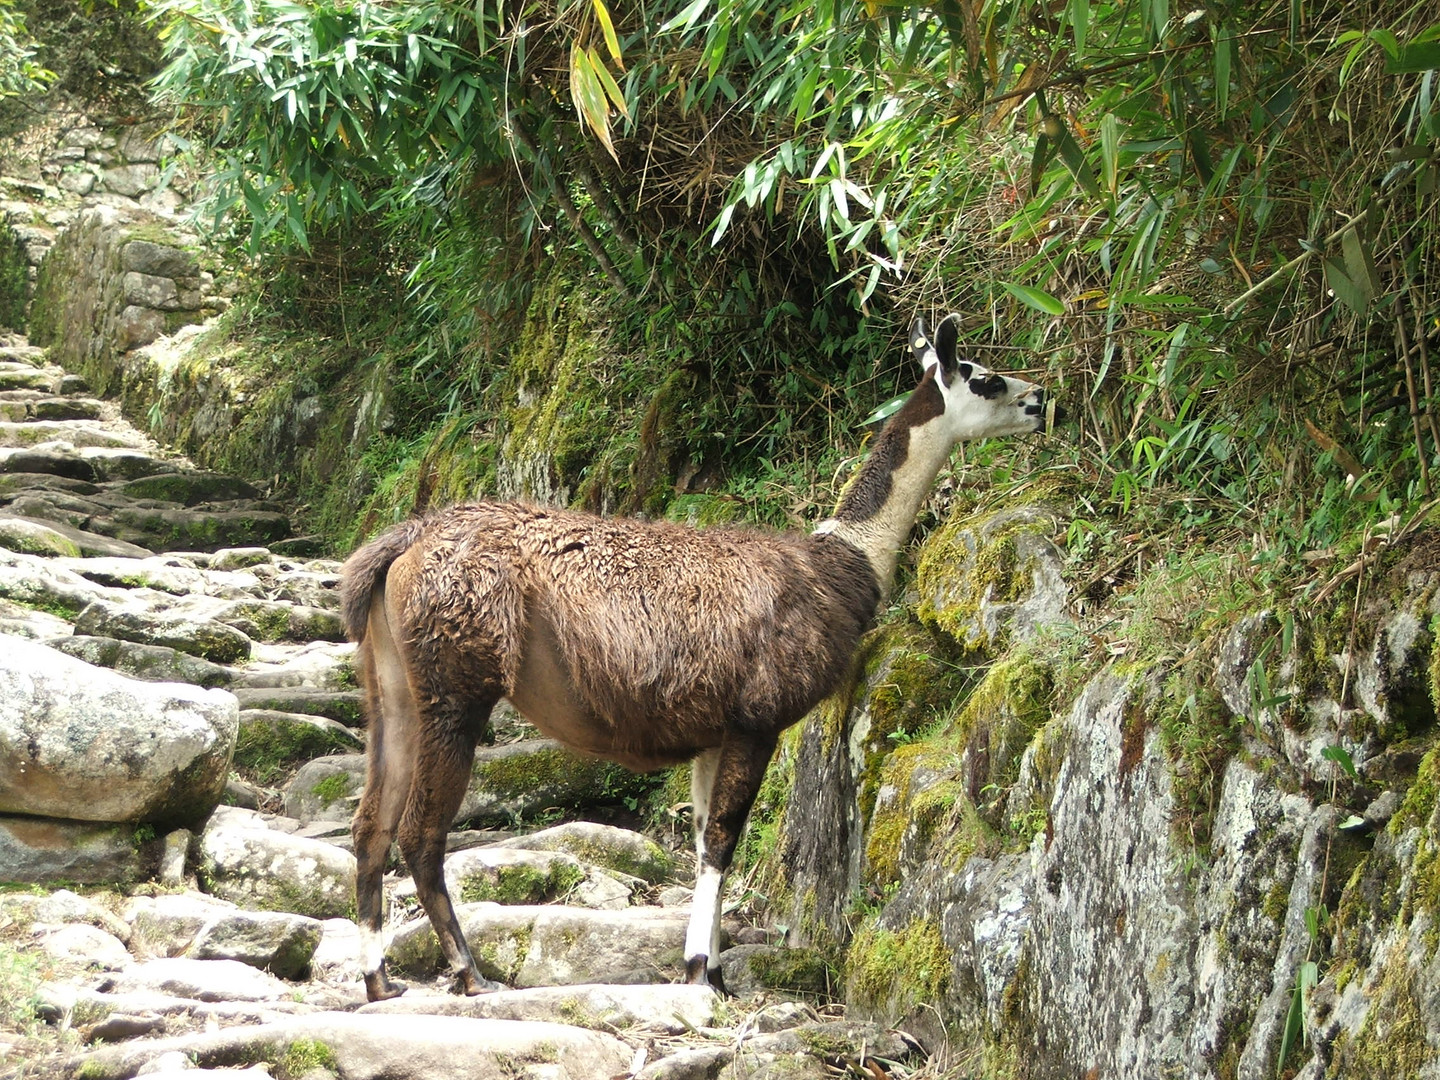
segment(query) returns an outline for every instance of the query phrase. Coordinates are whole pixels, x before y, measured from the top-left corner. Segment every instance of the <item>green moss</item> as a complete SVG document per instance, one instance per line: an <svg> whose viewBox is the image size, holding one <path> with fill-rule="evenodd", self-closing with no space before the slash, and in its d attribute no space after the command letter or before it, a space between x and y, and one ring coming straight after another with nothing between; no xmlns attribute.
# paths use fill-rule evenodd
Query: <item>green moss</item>
<svg viewBox="0 0 1440 1080"><path fill-rule="evenodd" d="M772 989L813 993L826 993L831 983L831 968L824 954L818 949L798 947L794 948L778 948L756 953L750 957L748 965L751 972L762 986Z"/></svg>
<svg viewBox="0 0 1440 1080"><path fill-rule="evenodd" d="M1415 781L1411 784L1399 809L1387 825L1387 831L1393 836L1397 836L1407 828L1425 826L1431 819L1435 811L1437 796L1440 796L1440 746L1426 754L1421 760Z"/></svg>
<svg viewBox="0 0 1440 1080"><path fill-rule="evenodd" d="M348 773L338 772L327 776L316 782L311 789L312 793L321 800L323 806L327 807L333 803L350 795L353 789L353 779Z"/></svg>
<svg viewBox="0 0 1440 1080"><path fill-rule="evenodd" d="M562 897L585 879L585 871L578 866L556 858L546 869L525 865L502 866L465 876L460 883L460 899L464 902L478 902L487 901L512 905L537 903Z"/></svg>
<svg viewBox="0 0 1440 1080"><path fill-rule="evenodd" d="M1173 673L1155 705L1161 738L1171 765L1172 797L1176 806L1171 826L1177 838L1201 848L1208 844L1226 765L1240 747L1240 725L1213 687L1193 683L1194 671Z"/></svg>
<svg viewBox="0 0 1440 1080"><path fill-rule="evenodd" d="M309 723L289 721L247 722L240 727L232 760L234 766L245 778L263 786L268 786L292 772L297 766L317 757L354 750L358 748L355 740L339 732L325 729ZM347 789L336 794L327 786L326 793L316 792L328 804L350 793ZM338 774L320 783L328 783L340 778Z"/></svg>
<svg viewBox="0 0 1440 1080"><path fill-rule="evenodd" d="M1033 586L1032 567L1019 557L1017 539L1024 534L1046 537L1055 527L1047 517L1030 520L1009 508L975 516L962 508L953 513L946 523L926 540L917 559L916 580L922 598L916 612L921 621L944 633L967 654L986 651L1002 643L991 640L979 617L984 604L1014 603L1026 597ZM993 527L993 518L1002 513L1010 516L1001 526Z"/></svg>
<svg viewBox="0 0 1440 1080"><path fill-rule="evenodd" d="M889 1017L898 1018L916 1005L936 1003L950 987L952 960L937 923L917 918L902 930L894 931L871 924L863 926L852 941L845 962L850 998L881 1010Z"/></svg>
<svg viewBox="0 0 1440 1080"><path fill-rule="evenodd" d="M1289 889L1284 881L1277 880L1267 892L1262 905L1262 911L1266 918L1278 925L1282 924L1289 905Z"/></svg>
<svg viewBox="0 0 1440 1080"><path fill-rule="evenodd" d="M322 1041L311 1039L298 1039L290 1043L277 1065L279 1071L277 1080L296 1080L315 1069L324 1069L334 1072L338 1071L337 1059L332 1049Z"/></svg>
<svg viewBox="0 0 1440 1080"><path fill-rule="evenodd" d="M1337 1045L1331 1056L1328 1076L1348 1080L1405 1080L1423 1075L1440 1057L1428 1041L1423 1005L1414 974L1402 954L1403 950L1397 948L1382 970L1379 981L1369 996L1371 1002L1364 1024L1354 1038Z"/></svg>

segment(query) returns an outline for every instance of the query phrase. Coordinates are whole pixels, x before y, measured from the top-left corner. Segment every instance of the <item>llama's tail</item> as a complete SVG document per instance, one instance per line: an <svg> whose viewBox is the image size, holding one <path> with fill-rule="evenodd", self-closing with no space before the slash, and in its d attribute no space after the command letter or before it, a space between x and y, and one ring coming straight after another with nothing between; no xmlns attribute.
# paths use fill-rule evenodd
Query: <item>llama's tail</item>
<svg viewBox="0 0 1440 1080"><path fill-rule="evenodd" d="M347 634L352 641L359 642L364 638L373 592L385 576L391 564L416 541L424 527L423 519L411 519L389 530L352 554L342 568L341 596L342 616Z"/></svg>

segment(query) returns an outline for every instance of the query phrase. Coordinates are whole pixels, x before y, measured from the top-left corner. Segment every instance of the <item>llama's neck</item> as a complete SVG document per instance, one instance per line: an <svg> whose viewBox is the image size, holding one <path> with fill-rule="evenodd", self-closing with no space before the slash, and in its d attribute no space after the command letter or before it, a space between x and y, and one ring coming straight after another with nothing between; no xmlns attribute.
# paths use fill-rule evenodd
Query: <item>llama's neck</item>
<svg viewBox="0 0 1440 1080"><path fill-rule="evenodd" d="M902 411L877 439L875 447L845 492L834 517L821 523L815 531L831 533L863 551L868 557L883 592L889 587L901 549L907 540L917 514L933 486L936 475L948 459L954 444L933 418L917 424L905 422L917 417L905 417Z"/></svg>

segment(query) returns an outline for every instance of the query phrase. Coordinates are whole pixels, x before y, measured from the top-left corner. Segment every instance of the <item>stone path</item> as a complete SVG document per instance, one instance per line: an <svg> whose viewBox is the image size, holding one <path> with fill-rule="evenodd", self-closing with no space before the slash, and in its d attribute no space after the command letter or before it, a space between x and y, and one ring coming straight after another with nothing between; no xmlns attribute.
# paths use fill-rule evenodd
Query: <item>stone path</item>
<svg viewBox="0 0 1440 1080"><path fill-rule="evenodd" d="M755 1076L903 1076L923 1065L902 1035L847 1020L825 998L827 971L814 954L768 945L761 930L726 924L737 945L721 957L736 999L670 982L678 976L689 894L690 858L629 830L577 819L530 833L457 827L445 872L482 972L515 988L471 999L448 994L434 937L400 866L390 877L393 971L412 985L403 998L367 1005L359 975L348 820L363 779L364 724L337 612L338 562L313 557L315 541L291 536L286 512L242 480L197 470L163 452L20 338L0 339L0 880L34 885L0 893L0 1075L111 1078L196 1070L278 1080L441 1078L711 1080ZM579 808L614 779L604 765L571 759L546 740L524 738L481 751L460 824L512 822L545 807Z"/></svg>

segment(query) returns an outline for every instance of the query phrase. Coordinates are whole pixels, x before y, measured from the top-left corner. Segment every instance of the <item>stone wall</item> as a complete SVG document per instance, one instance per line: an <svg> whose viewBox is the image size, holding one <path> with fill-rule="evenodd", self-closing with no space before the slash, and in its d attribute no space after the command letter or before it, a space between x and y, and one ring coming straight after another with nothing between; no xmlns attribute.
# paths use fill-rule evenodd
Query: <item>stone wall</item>
<svg viewBox="0 0 1440 1080"><path fill-rule="evenodd" d="M40 268L28 323L32 342L52 348L54 358L66 368L83 373L101 393L112 392L115 357L219 311L229 302L216 291L214 274L202 268L198 249L173 232L165 221L138 207L97 204L82 208L57 240Z"/></svg>
<svg viewBox="0 0 1440 1080"><path fill-rule="evenodd" d="M158 124L103 123L76 109L44 111L38 123L0 144L0 326L16 330L26 329L23 305L16 298L28 299L38 277L39 269L58 237L84 210L107 206L125 215L141 210L175 224L193 189L188 172L162 161L170 145Z"/></svg>

